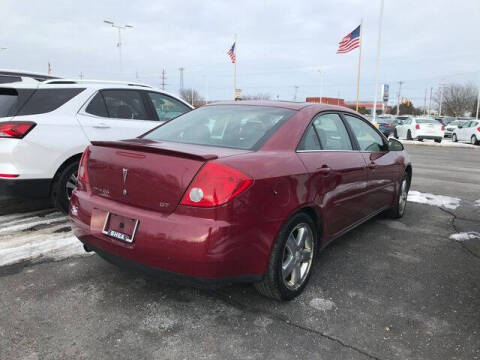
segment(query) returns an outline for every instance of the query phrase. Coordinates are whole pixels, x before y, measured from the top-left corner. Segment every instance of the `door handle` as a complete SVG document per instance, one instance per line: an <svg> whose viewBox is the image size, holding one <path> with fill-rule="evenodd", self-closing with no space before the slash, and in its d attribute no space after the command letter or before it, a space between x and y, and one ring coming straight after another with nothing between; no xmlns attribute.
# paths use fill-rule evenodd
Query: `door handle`
<svg viewBox="0 0 480 360"><path fill-rule="evenodd" d="M94 128L98 128L103 129L110 128L110 126L104 123L100 123L93 125Z"/></svg>
<svg viewBox="0 0 480 360"><path fill-rule="evenodd" d="M323 166L317 169L317 172L321 174L326 176L327 175L330 173L331 169L331 168L327 166L329 165L323 165Z"/></svg>

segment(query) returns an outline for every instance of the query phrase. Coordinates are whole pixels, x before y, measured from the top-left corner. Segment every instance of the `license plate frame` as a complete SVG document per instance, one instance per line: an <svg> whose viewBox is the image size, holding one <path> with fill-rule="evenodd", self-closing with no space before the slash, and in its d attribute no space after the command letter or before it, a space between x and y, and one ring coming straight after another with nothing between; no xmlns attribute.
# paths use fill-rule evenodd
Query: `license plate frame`
<svg viewBox="0 0 480 360"><path fill-rule="evenodd" d="M139 223L139 219L134 219L124 216L108 212L102 229L102 233L107 236L116 240L130 244L134 242ZM127 221L133 222L133 229L130 235L126 233L116 230L110 228L110 222L113 217Z"/></svg>

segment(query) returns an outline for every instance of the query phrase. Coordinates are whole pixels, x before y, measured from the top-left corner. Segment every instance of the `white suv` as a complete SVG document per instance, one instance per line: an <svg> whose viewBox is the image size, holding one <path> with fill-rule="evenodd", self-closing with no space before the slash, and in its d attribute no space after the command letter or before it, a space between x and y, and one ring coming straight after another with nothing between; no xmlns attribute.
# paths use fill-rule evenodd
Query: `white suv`
<svg viewBox="0 0 480 360"><path fill-rule="evenodd" d="M467 121L462 124L458 125L458 127L453 130L452 139L453 143L458 141L463 142L469 142L473 145L478 145L480 141L480 120L474 120L472 121Z"/></svg>
<svg viewBox="0 0 480 360"><path fill-rule="evenodd" d="M50 196L54 205L66 213L71 193L76 184L76 177L79 161L84 150L91 140L116 140L136 137L148 131L164 122L193 109L191 105L172 95L145 85L129 83L57 79L38 83L13 83L0 86L0 196L27 197L41 198Z"/></svg>

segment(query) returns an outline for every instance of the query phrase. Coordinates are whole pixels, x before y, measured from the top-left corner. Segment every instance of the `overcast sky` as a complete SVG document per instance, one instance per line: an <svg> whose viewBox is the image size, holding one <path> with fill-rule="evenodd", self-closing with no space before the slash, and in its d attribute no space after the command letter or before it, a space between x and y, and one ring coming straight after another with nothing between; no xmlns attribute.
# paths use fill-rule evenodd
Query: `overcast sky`
<svg viewBox="0 0 480 360"><path fill-rule="evenodd" d="M179 87L179 67L185 67L185 87L193 86L211 100L232 98L233 89L233 67L226 54L237 32L238 86L244 94L268 93L274 98L293 99L295 85L299 86L298 99L321 95L355 100L358 49L343 55L336 55L338 41L364 20L360 100L373 100L375 58L380 0L301 1L261 0L222 1L218 0L198 1L166 0L156 1L86 0L69 2L57 0L29 1L3 0L0 45L9 49L0 52L0 67L45 72L50 61L55 76L78 77L81 72L88 78L135 80L137 72L140 81L159 86L162 68L167 69L167 90L176 93ZM403 81L402 95L411 98L416 105L423 105L425 89L443 82L480 82L480 49L478 41L480 12L480 0L385 0L379 81L390 84L391 103L395 102L399 79ZM104 19L135 26L124 33L123 72L120 71L116 31L103 23Z"/></svg>

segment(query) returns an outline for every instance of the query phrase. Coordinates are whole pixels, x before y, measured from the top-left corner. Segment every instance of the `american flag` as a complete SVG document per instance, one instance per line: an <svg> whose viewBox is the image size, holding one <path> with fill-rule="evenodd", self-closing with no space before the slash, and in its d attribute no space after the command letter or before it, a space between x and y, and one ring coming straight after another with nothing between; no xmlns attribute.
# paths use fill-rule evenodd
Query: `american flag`
<svg viewBox="0 0 480 360"><path fill-rule="evenodd" d="M234 42L232 46L228 52L227 53L230 57L231 58L231 62L234 63L236 62L235 47L236 43Z"/></svg>
<svg viewBox="0 0 480 360"><path fill-rule="evenodd" d="M351 51L354 49L359 47L360 43L360 25L350 33L345 36L339 43L339 47L337 51L337 54L342 53L346 53Z"/></svg>

